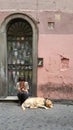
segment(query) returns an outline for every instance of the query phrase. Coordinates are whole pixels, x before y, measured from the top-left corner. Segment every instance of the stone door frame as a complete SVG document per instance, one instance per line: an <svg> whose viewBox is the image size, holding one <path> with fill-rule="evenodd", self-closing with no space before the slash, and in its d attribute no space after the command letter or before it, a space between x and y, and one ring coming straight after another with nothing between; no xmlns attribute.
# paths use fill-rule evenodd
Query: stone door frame
<svg viewBox="0 0 73 130"><path fill-rule="evenodd" d="M37 62L38 48L38 43L37 45L38 41L38 30L37 26L36 21L27 15L26 14L18 13L14 13L10 15L5 18L1 26L0 31L0 40L1 38L0 47L3 42L2 49L3 47L3 52L5 53L2 54L2 58L0 60L4 66L4 78L3 76L4 81L3 80L1 84L3 84L3 82L6 82L4 83L5 85L4 96L6 96L7 95L8 97L7 91L8 85L7 70L8 72L7 67L7 36L6 35L7 31L6 33L7 25L8 23L15 18L21 18L27 21L31 25L33 32L33 39L32 43L33 49L32 47L33 55L33 64L32 79L32 96L37 96Z"/></svg>

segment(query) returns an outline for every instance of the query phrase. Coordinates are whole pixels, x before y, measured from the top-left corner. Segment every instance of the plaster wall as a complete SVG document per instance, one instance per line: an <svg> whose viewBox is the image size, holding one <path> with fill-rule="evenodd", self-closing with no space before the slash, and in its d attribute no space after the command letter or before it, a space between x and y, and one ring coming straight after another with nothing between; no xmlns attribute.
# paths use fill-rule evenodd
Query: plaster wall
<svg viewBox="0 0 73 130"><path fill-rule="evenodd" d="M36 9L45 11L46 10L50 11L53 10L51 11L61 10L65 12L73 12L73 1L71 0L30 0L32 1L28 0L23 0L19 1L21 0L15 0L17 1L13 0L9 1L11 0L0 0L0 10L3 11L4 10L5 11L9 11L13 10L14 11L29 10L38 10Z"/></svg>
<svg viewBox="0 0 73 130"><path fill-rule="evenodd" d="M46 34L43 34L39 35L38 52L38 57L42 57L43 59L43 67L38 67L38 81L38 95L50 97L48 98L54 98L63 99L61 98L68 99L73 99L73 34L69 35L55 35L50 34L44 35ZM64 59L65 61L61 60Z"/></svg>
<svg viewBox="0 0 73 130"><path fill-rule="evenodd" d="M38 47L38 58L43 58L43 66L41 67L37 67L37 96L42 96L57 99L73 99L73 27L72 29L73 23L73 13L67 13L59 11L38 11L38 13L35 12L37 11L3 11L3 9L0 13L0 26L1 26L6 17L14 13L18 13L17 12L26 14L27 15L34 19L35 19L38 29L38 43L37 41ZM6 41L5 37L2 36L3 32L4 34L6 33L1 31L3 30L0 30L0 44L3 48L3 51L1 55L3 55L4 58L3 59L0 55L0 62L3 62L1 63L6 64L5 61L6 63L5 55ZM55 25L53 29L51 30L48 29L48 22L53 22ZM3 86L3 80L1 86L2 89L1 94L4 95L5 95L4 89ZM2 43L5 43L5 44L2 45ZM6 73L6 70L3 71ZM6 77L5 73L4 76L5 77ZM6 86L6 82L5 80L5 84ZM1 74L2 76L2 73ZM3 94L2 93L3 91Z"/></svg>

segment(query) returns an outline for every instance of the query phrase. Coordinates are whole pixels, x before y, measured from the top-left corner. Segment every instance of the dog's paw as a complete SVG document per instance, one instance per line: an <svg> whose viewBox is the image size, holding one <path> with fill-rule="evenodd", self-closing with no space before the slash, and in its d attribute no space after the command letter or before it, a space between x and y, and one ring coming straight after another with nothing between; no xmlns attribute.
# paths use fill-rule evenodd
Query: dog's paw
<svg viewBox="0 0 73 130"><path fill-rule="evenodd" d="M49 107L52 108L53 108L54 105L53 104Z"/></svg>
<svg viewBox="0 0 73 130"><path fill-rule="evenodd" d="M25 107L22 107L21 105L22 110L25 111Z"/></svg>
<svg viewBox="0 0 73 130"><path fill-rule="evenodd" d="M46 110L50 108L46 107L45 107Z"/></svg>
<svg viewBox="0 0 73 130"><path fill-rule="evenodd" d="M53 108L53 104L52 106L49 107L52 108Z"/></svg>
<svg viewBox="0 0 73 130"><path fill-rule="evenodd" d="M23 111L25 111L25 108L22 108Z"/></svg>

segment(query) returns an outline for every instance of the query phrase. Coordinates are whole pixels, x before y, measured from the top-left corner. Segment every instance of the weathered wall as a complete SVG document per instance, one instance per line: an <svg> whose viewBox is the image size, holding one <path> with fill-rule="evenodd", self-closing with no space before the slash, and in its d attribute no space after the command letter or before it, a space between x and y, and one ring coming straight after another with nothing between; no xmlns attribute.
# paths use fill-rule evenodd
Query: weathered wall
<svg viewBox="0 0 73 130"><path fill-rule="evenodd" d="M18 0L10 0L12 1L8 0L0 0L0 10L10 10L8 11L12 10L15 11L19 10L17 11L24 10L37 10L37 8L40 10L47 10L51 11L52 10L53 11L60 10L64 11L73 12L73 1L71 0L30 0L32 1L28 0L20 0L22 1Z"/></svg>
<svg viewBox="0 0 73 130"><path fill-rule="evenodd" d="M60 12L43 12L41 16L40 17L40 21L41 21L39 25L40 34L39 35L38 52L38 57L42 57L43 59L43 67L38 67L38 86L39 92L38 90L38 95L45 96L50 97L48 98L67 99L73 99L73 59L72 61L73 57L72 53L73 51L73 27L72 29L73 23L73 14L64 13ZM49 30L48 25L47 23L51 21L55 23L54 28L51 30Z"/></svg>
<svg viewBox="0 0 73 130"><path fill-rule="evenodd" d="M0 0L0 25L1 25L5 18L11 14L14 13L23 13L28 15L37 21L38 31L38 57L44 58L43 59L43 67L38 67L37 78L37 95L51 98L64 99L73 99L73 27L72 29L73 23L73 1L71 0L27 0L20 0L22 1L16 0ZM53 29L49 29L48 27L48 23L50 23L51 21L54 25ZM3 43L2 37L2 33L0 31L0 44ZM1 61L3 65L5 64L4 60L0 58L0 63ZM5 54L4 51L2 52L3 58ZM4 71L0 72L2 77L2 73L6 71ZM3 50L4 50L4 44L3 46ZM5 73L4 76L5 78ZM3 85L3 80L2 83Z"/></svg>
<svg viewBox="0 0 73 130"><path fill-rule="evenodd" d="M73 59L72 61L73 57L72 53L73 51L73 35L49 35L42 34L39 38L39 50L38 48L39 57L43 57L43 67L39 67L38 70L38 86L39 92L38 90L38 95L46 96L52 98L63 98L72 99L73 97Z"/></svg>

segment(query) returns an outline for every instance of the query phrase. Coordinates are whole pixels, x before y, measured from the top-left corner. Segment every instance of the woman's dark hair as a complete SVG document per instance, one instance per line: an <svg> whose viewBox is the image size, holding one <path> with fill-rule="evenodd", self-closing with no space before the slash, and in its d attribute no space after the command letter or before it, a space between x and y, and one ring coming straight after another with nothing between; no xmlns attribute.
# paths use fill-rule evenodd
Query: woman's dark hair
<svg viewBox="0 0 73 130"><path fill-rule="evenodd" d="M20 81L25 81L25 77L19 77L18 79L18 83Z"/></svg>

